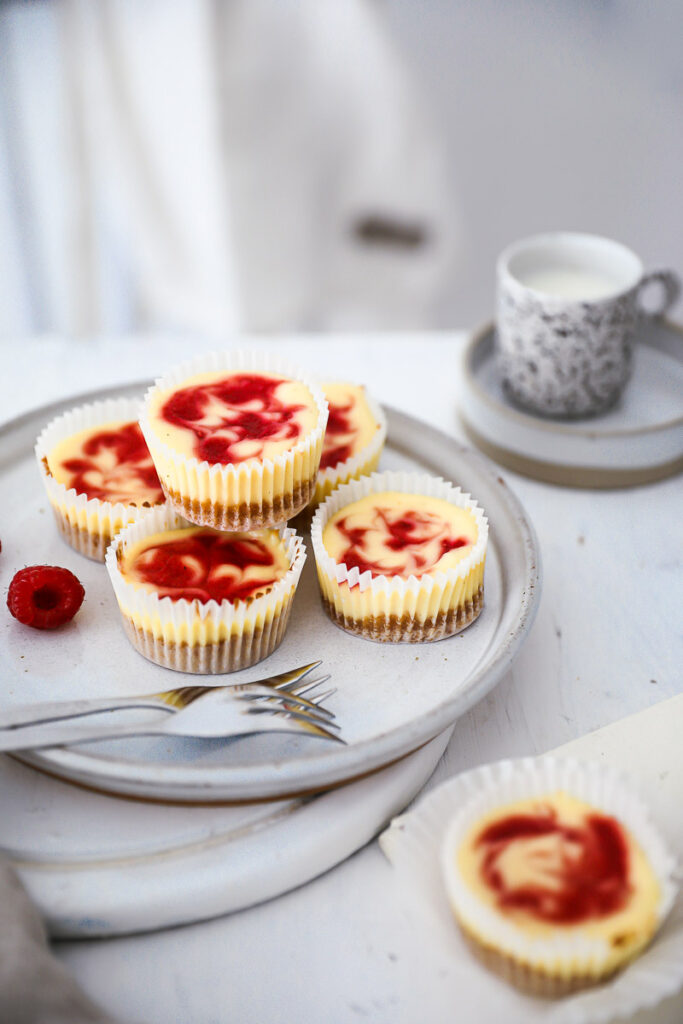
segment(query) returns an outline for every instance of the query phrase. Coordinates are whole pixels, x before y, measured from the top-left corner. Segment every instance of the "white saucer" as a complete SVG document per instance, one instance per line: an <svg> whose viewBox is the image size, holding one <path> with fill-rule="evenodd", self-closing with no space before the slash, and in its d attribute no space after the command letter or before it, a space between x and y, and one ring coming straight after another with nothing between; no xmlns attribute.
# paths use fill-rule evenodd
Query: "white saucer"
<svg viewBox="0 0 683 1024"><path fill-rule="evenodd" d="M482 451L499 463L522 474L553 483L579 487L606 488L639 485L667 477L683 470L683 328L668 320L643 322L636 350L633 376L618 404L599 417L577 421L546 419L519 410L504 396L496 366L494 325L489 324L476 333L464 348L460 368L459 413L468 436Z"/></svg>

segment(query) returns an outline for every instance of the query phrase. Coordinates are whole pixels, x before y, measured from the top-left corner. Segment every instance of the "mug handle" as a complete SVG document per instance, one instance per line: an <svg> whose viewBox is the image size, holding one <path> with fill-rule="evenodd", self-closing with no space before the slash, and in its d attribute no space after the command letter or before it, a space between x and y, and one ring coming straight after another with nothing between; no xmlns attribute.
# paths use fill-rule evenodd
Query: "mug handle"
<svg viewBox="0 0 683 1024"><path fill-rule="evenodd" d="M637 301L641 314L650 317L661 317L668 311L678 298L681 292L681 280L675 272L666 270L650 272L643 276L637 290ZM649 288L653 283L661 286L662 298L658 307L654 309L647 309L642 305L641 297L645 289Z"/></svg>

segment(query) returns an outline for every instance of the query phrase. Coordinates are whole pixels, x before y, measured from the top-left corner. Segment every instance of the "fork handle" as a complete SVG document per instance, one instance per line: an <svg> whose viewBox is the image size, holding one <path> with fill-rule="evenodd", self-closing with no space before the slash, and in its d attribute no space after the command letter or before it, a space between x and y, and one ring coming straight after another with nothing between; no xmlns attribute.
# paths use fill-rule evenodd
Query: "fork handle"
<svg viewBox="0 0 683 1024"><path fill-rule="evenodd" d="M72 721L41 724L0 733L0 752L7 752L30 749L37 749L97 740L112 739L146 735L163 734L166 730L162 727L169 719L164 714L163 719L144 724L123 724L107 726L92 724L76 724Z"/></svg>
<svg viewBox="0 0 683 1024"><path fill-rule="evenodd" d="M80 717L107 711L112 711L125 708L148 708L174 710L153 695L138 696L82 699L67 701L42 702L37 704L20 705L7 709L0 713L0 730L13 730L17 728L47 723L54 720Z"/></svg>

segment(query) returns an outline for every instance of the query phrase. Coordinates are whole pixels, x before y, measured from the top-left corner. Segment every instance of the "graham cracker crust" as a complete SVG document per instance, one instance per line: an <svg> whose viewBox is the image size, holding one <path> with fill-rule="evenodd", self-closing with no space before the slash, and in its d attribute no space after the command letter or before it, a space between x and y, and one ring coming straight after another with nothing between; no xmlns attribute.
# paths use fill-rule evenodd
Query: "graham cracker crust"
<svg viewBox="0 0 683 1024"><path fill-rule="evenodd" d="M53 512L58 529L64 540L73 548L80 553L93 560L104 563L106 551L112 539L109 532L93 533L82 527L72 524L58 509L53 506Z"/></svg>
<svg viewBox="0 0 683 1024"><path fill-rule="evenodd" d="M107 550L113 538L108 529L97 533L92 532L85 528L74 524L55 506L51 506L58 529L64 540L73 548L80 553L93 560L104 563ZM124 523L118 528L122 530L129 524ZM143 505L139 508L157 507Z"/></svg>
<svg viewBox="0 0 683 1024"><path fill-rule="evenodd" d="M166 640L138 627L128 616L122 614L122 621L128 638L137 651L149 660L161 666L175 671L198 674L218 674L234 672L249 667L266 658L278 647L284 638L292 602L291 600L278 616L266 623L264 627L234 635L213 644L191 644Z"/></svg>
<svg viewBox="0 0 683 1024"><path fill-rule="evenodd" d="M295 516L309 503L315 490L316 474L307 481L295 485L293 491L277 495L271 501L244 503L237 505L226 505L208 500L201 502L197 499L190 498L168 488L162 479L162 486L169 502L175 511L191 522L197 525L206 526L227 532L237 532L254 529L260 529L280 526Z"/></svg>
<svg viewBox="0 0 683 1024"><path fill-rule="evenodd" d="M542 970L520 962L509 955L482 943L460 924L460 930L467 945L476 958L490 970L521 991L534 996L550 999L559 998L584 989L606 982L627 966L626 962L600 976L589 974L577 974L566 977L551 975Z"/></svg>
<svg viewBox="0 0 683 1024"><path fill-rule="evenodd" d="M440 613L435 617L423 621L413 618L408 612L401 616L389 615L368 616L361 621L338 612L334 605L321 595L324 609L332 621L342 628L358 636L380 642L415 642L436 641L458 633L472 623L481 612L484 602L484 589L482 584L472 599L455 609Z"/></svg>

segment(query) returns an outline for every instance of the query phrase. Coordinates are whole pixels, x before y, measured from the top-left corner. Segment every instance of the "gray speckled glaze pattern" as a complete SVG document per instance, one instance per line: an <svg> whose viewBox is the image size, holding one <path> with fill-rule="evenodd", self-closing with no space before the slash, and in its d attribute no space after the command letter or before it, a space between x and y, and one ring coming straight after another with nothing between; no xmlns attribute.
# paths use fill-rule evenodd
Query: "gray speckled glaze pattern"
<svg viewBox="0 0 683 1024"><path fill-rule="evenodd" d="M546 416L591 416L608 408L620 395L630 376L633 362L633 343L638 316L635 289L617 299L596 302L554 303L533 294L509 280L498 297L498 355L504 390L510 398L525 408Z"/></svg>
<svg viewBox="0 0 683 1024"><path fill-rule="evenodd" d="M514 282L507 281L505 289L499 289L497 316L498 356L504 390L513 401L543 415L577 417L593 415L606 409L617 400L631 374L634 337L639 314L636 287L618 298L596 302L572 303L547 301Z"/></svg>
<svg viewBox="0 0 683 1024"><path fill-rule="evenodd" d="M618 400L632 372L634 340L639 318L645 314L639 301L643 288L656 282L663 290L663 300L656 314L661 316L675 300L681 287L676 275L668 271L657 271L646 275L633 287L619 295L591 301L570 302L534 292L509 275L500 280L497 295L497 355L504 391L510 399L527 409L546 416L577 418L595 415L607 409Z"/></svg>

